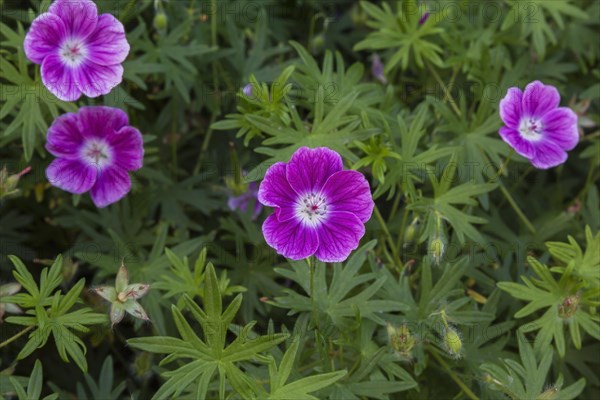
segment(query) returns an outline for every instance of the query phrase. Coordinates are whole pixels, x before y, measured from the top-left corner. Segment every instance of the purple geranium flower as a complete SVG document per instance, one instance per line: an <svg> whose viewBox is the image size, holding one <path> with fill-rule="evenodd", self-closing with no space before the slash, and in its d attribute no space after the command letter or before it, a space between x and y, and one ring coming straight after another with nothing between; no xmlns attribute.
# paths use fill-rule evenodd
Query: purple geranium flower
<svg viewBox="0 0 600 400"><path fill-rule="evenodd" d="M500 116L506 125L499 130L500 136L519 154L529 159L536 168L545 169L553 167L565 162L567 158L567 151L571 150L577 145L579 138L577 123L577 116L571 109L564 107L558 107L560 102L560 96L556 88L549 85L545 85L538 80L528 84L523 93L518 87L509 88L507 95L500 101Z"/></svg>
<svg viewBox="0 0 600 400"><path fill-rule="evenodd" d="M98 15L95 3L90 0L57 0L49 7L48 12L39 15L33 22L24 40L24 50L28 59L37 64L41 64L41 78L48 90L60 99L66 101L74 101L80 98L82 93L89 97L97 97L108 93L122 81L123 69L121 65L129 53L130 47L126 39L123 25L113 16L109 14Z"/></svg>
<svg viewBox="0 0 600 400"><path fill-rule="evenodd" d="M267 218L263 225L263 233L268 244L285 257L295 260L302 259L314 254L322 262L340 262L346 259L352 250L356 249L365 232L364 223L370 219L374 205L368 183L362 174L356 171L343 170L342 160L339 154L332 150L324 147L313 149L302 147L295 152L288 163L278 162L269 168L259 188L258 199L262 204L276 208L275 212Z"/></svg>
<svg viewBox="0 0 600 400"><path fill-rule="evenodd" d="M67 113L57 118L48 130L46 149L57 158L47 167L46 174L51 184L71 193L80 194L90 191L92 200L97 207L104 207L121 199L130 191L131 183L128 172L142 168L144 150L141 133L135 128L128 125L128 118L125 112L116 108L98 106L96 107L81 107L77 114Z"/></svg>
<svg viewBox="0 0 600 400"><path fill-rule="evenodd" d="M251 182L248 186L246 191L240 195L236 196L230 195L228 201L228 205L231 210L234 211L238 209L245 212L251 200L257 200L258 192L258 184L255 182ZM254 206L253 215L253 219L256 219L262 210L262 204L258 201L256 201Z"/></svg>

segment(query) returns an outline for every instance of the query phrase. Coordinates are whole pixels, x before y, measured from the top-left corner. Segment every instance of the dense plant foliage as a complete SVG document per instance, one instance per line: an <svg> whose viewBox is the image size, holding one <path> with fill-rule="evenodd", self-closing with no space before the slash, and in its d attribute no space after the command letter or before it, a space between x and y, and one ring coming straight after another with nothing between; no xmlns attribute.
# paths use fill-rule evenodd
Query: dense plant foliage
<svg viewBox="0 0 600 400"><path fill-rule="evenodd" d="M161 399L571 399L600 397L600 231L600 41L600 3L594 0L391 1L309 0L98 0L94 26L110 20L115 40L110 62L102 63L103 49L93 57L113 72L91 80L99 86L70 90L48 84L52 72L32 22L51 8L51 0L0 1L0 398ZM348 255L326 258L317 248L298 258L261 230L267 218L280 218L283 208L264 200L265 173L288 164L301 147L329 149L340 155L347 176L366 177L374 203L373 213L356 212L359 247ZM509 141L510 117L499 108L509 92L512 107L522 113L520 92L537 80L555 89L563 120L575 134L551 159ZM98 170L80 188L58 179L53 167L73 160L72 151L58 145L67 126L83 138L90 131L114 130L132 151L113 157L101 141L86 145L79 158L117 164L122 168L118 192L111 193L100 184L119 185ZM70 36L60 50L79 68L81 37ZM538 135L537 114L513 131Z"/></svg>

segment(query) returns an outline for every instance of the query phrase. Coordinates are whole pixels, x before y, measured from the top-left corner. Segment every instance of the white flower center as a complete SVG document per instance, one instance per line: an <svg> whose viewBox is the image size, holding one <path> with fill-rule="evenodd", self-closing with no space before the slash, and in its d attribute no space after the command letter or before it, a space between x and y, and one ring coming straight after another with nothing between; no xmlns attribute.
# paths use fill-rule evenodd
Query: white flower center
<svg viewBox="0 0 600 400"><path fill-rule="evenodd" d="M60 48L59 53L60 57L64 64L70 67L76 67L80 65L85 59L87 55L87 49L83 41L79 39L70 38L65 41Z"/></svg>
<svg viewBox="0 0 600 400"><path fill-rule="evenodd" d="M296 207L296 217L306 225L317 226L325 220L327 212L327 203L325 197L321 194L310 193L299 198Z"/></svg>
<svg viewBox="0 0 600 400"><path fill-rule="evenodd" d="M542 131L543 127L540 120L530 117L528 118L523 118L519 125L519 132L523 138L529 141L537 141L542 139Z"/></svg>
<svg viewBox="0 0 600 400"><path fill-rule="evenodd" d="M113 158L113 152L111 147L105 140L97 138L88 139L82 147L80 153L81 158L86 164L94 166L101 169L105 167L111 163Z"/></svg>

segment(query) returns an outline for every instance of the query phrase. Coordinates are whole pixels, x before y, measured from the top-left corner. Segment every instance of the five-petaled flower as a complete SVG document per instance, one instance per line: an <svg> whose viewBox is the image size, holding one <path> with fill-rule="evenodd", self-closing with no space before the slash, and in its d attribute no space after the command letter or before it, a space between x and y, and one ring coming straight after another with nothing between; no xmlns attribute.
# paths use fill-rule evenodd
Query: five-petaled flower
<svg viewBox="0 0 600 400"><path fill-rule="evenodd" d="M80 194L90 191L92 200L97 207L104 207L123 198L131 190L131 182L128 172L142 168L144 150L141 133L135 128L128 125L128 118L126 113L120 109L102 106L95 107L81 107L77 114L67 113L57 118L48 130L46 149L57 158L47 167L46 174L51 184L71 193Z"/></svg>
<svg viewBox="0 0 600 400"><path fill-rule="evenodd" d="M267 218L263 225L263 233L267 243L280 254L292 260L298 260L314 255L323 262L340 262L345 260L352 250L356 249L365 231L364 223L370 219L374 205L368 182L360 172L349 170L343 170L342 160L339 154L332 150L324 147L312 149L303 146L295 152L288 163L278 162L269 168L259 188L258 199L262 204L275 208L275 212Z"/></svg>
<svg viewBox="0 0 600 400"><path fill-rule="evenodd" d="M98 14L96 4L90 0L56 0L49 8L47 12L40 15L34 20L24 42L24 48L27 58L36 64L40 64L42 81L49 91L63 101L74 101L79 99L82 93L89 97L97 97L108 93L122 81L123 69L121 64L126 58L130 49L122 23L110 14Z"/></svg>
<svg viewBox="0 0 600 400"><path fill-rule="evenodd" d="M518 87L509 88L507 95L500 101L500 116L506 125L499 130L500 136L519 154L530 160L535 167L541 169L547 169L564 163L568 157L566 151L572 150L577 144L579 140L577 115L571 109L564 107L558 107L560 102L560 95L555 87L543 84L539 80L528 84L523 93Z"/></svg>
<svg viewBox="0 0 600 400"><path fill-rule="evenodd" d="M137 301L148 292L150 285L141 283L129 284L128 270L124 264L122 264L116 276L115 286L104 286L93 289L96 293L111 303L110 319L113 326L122 320L126 312L136 318L144 320L149 320L148 316L143 308Z"/></svg>

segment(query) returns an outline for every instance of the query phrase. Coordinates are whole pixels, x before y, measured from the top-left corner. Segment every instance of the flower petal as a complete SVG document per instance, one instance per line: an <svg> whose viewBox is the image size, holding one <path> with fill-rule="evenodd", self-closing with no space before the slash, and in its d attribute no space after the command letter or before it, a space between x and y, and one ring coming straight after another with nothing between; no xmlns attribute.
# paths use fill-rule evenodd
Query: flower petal
<svg viewBox="0 0 600 400"><path fill-rule="evenodd" d="M518 131L512 128L502 127L499 131L501 138L507 143L519 154L527 158L531 158L535 153L535 146L533 143L523 139Z"/></svg>
<svg viewBox="0 0 600 400"><path fill-rule="evenodd" d="M48 151L55 156L72 160L79 158L79 150L84 140L79 128L79 120L77 115L73 113L67 113L56 118L50 127L47 134L47 142L45 146Z"/></svg>
<svg viewBox="0 0 600 400"><path fill-rule="evenodd" d="M47 89L59 99L65 101L77 101L81 96L81 91L74 75L74 70L65 66L57 53L55 54L50 54L44 58L41 68L41 74L42 80Z"/></svg>
<svg viewBox="0 0 600 400"><path fill-rule="evenodd" d="M330 176L323 187L322 192L326 198L328 211L345 211L353 213L364 223L370 219L374 206L369 184L362 174L356 171L348 170L337 172Z"/></svg>
<svg viewBox="0 0 600 400"><path fill-rule="evenodd" d="M550 140L556 143L564 150L572 150L577 144L579 140L578 121L577 115L570 108L562 107L549 112L550 113L545 114L541 120L545 136Z"/></svg>
<svg viewBox="0 0 600 400"><path fill-rule="evenodd" d="M139 170L142 167L144 154L143 141L142 136L138 129L130 126L126 126L108 136L108 140L112 148L114 156L115 164L119 167L127 171Z"/></svg>
<svg viewBox="0 0 600 400"><path fill-rule="evenodd" d="M266 242L280 254L290 259L295 260L303 259L315 253L319 245L319 240L316 230L311 228L303 226L297 219L290 219L286 221L278 221L275 213L272 213L265 221L262 228Z"/></svg>
<svg viewBox="0 0 600 400"><path fill-rule="evenodd" d="M24 50L26 55L29 60L37 64L41 64L46 56L53 52L56 53L63 40L68 36L67 30L61 18L51 13L43 13L34 19L24 41Z"/></svg>
<svg viewBox="0 0 600 400"><path fill-rule="evenodd" d="M92 0L56 0L49 7L48 12L59 16L63 21L71 37L84 38L93 33L96 27L98 19L97 6Z"/></svg>
<svg viewBox="0 0 600 400"><path fill-rule="evenodd" d="M527 85L523 94L522 102L523 112L525 116L532 117L541 117L546 113L558 107L560 100L560 96L557 89L554 86L546 85L539 81L535 81Z"/></svg>
<svg viewBox="0 0 600 400"><path fill-rule="evenodd" d="M259 187L258 194L258 201L264 205L272 207L288 206L295 203L296 194L289 184L286 175L286 163L278 162L269 167L262 182Z"/></svg>
<svg viewBox="0 0 600 400"><path fill-rule="evenodd" d="M98 177L95 184L90 191L92 201L98 208L102 208L120 200L131 190L131 181L127 171L117 167L103 169L98 173Z"/></svg>
<svg viewBox="0 0 600 400"><path fill-rule="evenodd" d="M104 287L98 287L93 289L97 294L106 300L112 303L113 302L117 300L117 293L114 287L106 286L102 286Z"/></svg>
<svg viewBox="0 0 600 400"><path fill-rule="evenodd" d="M87 165L77 160L69 160L61 158L57 158L50 164L46 170L46 175L50 183L54 186L71 193L76 194L81 194L89 191L96 182L98 173L96 168L92 165Z"/></svg>
<svg viewBox="0 0 600 400"><path fill-rule="evenodd" d="M366 231L364 225L354 213L339 211L334 211L327 214L327 219L317 228L319 240L319 246L315 255L320 261L327 262L341 262L345 260L353 250L357 248L360 240Z"/></svg>
<svg viewBox="0 0 600 400"><path fill-rule="evenodd" d="M87 55L87 59L99 65L112 65L122 63L126 58L130 50L130 46L126 38L123 24L111 14L103 14L99 16L97 25L95 31L86 39Z"/></svg>
<svg viewBox="0 0 600 400"><path fill-rule="evenodd" d="M86 138L94 137L107 138L111 140L113 134L114 134L122 128L128 126L128 117L124 110L117 108L102 106L94 106L92 107L81 107L78 112L80 131L84 134Z"/></svg>
<svg viewBox="0 0 600 400"><path fill-rule="evenodd" d="M123 304L123 308L124 308L126 312L135 317L144 320L149 320L149 318L146 313L142 306L136 301L131 299L130 299L124 303Z"/></svg>
<svg viewBox="0 0 600 400"><path fill-rule="evenodd" d="M501 118L506 125L511 128L518 129L522 113L522 100L523 92L518 88L514 87L509 89L506 95L500 102L500 106L499 110Z"/></svg>
<svg viewBox="0 0 600 400"><path fill-rule="evenodd" d="M341 157L337 152L325 147L310 149L307 147L300 147L293 155L288 163L286 172L287 180L292 188L300 195L319 192L329 177L334 173L342 170L343 166Z"/></svg>
<svg viewBox="0 0 600 400"><path fill-rule="evenodd" d="M567 153L557 144L553 143L549 141L545 141L539 143L536 147L536 151L534 156L529 159L535 168L542 169L548 169L559 165L564 163L567 159Z"/></svg>
<svg viewBox="0 0 600 400"><path fill-rule="evenodd" d="M135 284L131 284L127 286L124 290L125 293L127 298L138 299L144 296L148 291L150 288L150 284L137 283Z"/></svg>
<svg viewBox="0 0 600 400"><path fill-rule="evenodd" d="M122 65L118 64L105 66L97 64L89 60L85 60L85 62L78 67L73 69L75 82L86 96L93 98L110 93L111 90L122 82L122 77L124 71Z"/></svg>

